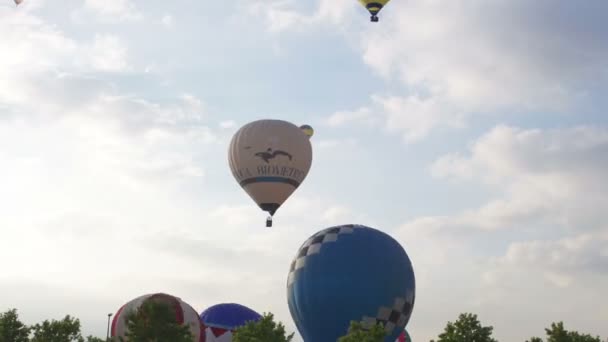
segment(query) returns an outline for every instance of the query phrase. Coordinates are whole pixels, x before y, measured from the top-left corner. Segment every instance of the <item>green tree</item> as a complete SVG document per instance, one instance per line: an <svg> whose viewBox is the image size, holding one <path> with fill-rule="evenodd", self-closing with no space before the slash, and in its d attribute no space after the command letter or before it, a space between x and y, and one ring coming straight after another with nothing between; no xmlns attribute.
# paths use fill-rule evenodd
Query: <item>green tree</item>
<svg viewBox="0 0 608 342"><path fill-rule="evenodd" d="M371 329L364 329L362 323L355 321L351 321L348 333L344 336L339 338L337 342L384 342L385 338L387 334L382 324L378 324L374 325Z"/></svg>
<svg viewBox="0 0 608 342"><path fill-rule="evenodd" d="M251 321L235 330L232 340L234 342L289 342L293 339L294 333L287 335L284 325L280 322L275 322L273 313L264 313L262 318L257 321Z"/></svg>
<svg viewBox="0 0 608 342"><path fill-rule="evenodd" d="M28 342L29 340L30 328L23 323L19 320L18 314L16 309L12 309L0 314L0 342Z"/></svg>
<svg viewBox="0 0 608 342"><path fill-rule="evenodd" d="M437 342L498 342L492 337L493 327L491 326L482 326L477 316L477 315L469 313L463 313L459 315L458 320L454 322L448 322L443 333L438 336ZM433 339L431 342L435 342Z"/></svg>
<svg viewBox="0 0 608 342"><path fill-rule="evenodd" d="M162 342L166 341L177 342L192 342L194 338L188 326L179 324L176 319L174 310L166 303L151 301L146 301L140 306L138 310L129 312L125 315L128 331L124 339L120 338L121 342Z"/></svg>
<svg viewBox="0 0 608 342"><path fill-rule="evenodd" d="M582 334L578 332L574 331L569 331L564 328L563 322L556 323L552 323L550 328L544 328L547 336L547 342L602 342L599 336L594 337L588 334ZM528 342L544 342L541 338L536 337L532 337Z"/></svg>
<svg viewBox="0 0 608 342"><path fill-rule="evenodd" d="M106 339L104 339L92 336L93 335L88 335L85 340L82 341L84 342L107 342Z"/></svg>
<svg viewBox="0 0 608 342"><path fill-rule="evenodd" d="M84 340L80 333L81 325L79 319L71 317L70 315L66 315L61 321L54 320L50 321L46 320L31 327L33 335L31 342L83 342Z"/></svg>

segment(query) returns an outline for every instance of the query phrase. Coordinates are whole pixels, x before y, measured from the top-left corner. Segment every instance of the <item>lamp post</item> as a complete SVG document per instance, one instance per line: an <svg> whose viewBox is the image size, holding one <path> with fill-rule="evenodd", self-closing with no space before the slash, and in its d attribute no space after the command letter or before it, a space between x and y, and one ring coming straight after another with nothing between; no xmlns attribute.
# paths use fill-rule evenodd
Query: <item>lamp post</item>
<svg viewBox="0 0 608 342"><path fill-rule="evenodd" d="M110 337L110 319L112 315L112 313L108 313L107 331L107 333L106 341L109 341Z"/></svg>

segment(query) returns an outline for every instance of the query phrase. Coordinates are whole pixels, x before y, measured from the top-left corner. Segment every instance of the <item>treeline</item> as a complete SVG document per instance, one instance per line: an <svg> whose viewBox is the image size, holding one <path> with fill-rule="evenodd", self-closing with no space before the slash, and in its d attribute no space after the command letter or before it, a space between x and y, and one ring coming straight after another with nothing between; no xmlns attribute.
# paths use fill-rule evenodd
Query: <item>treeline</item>
<svg viewBox="0 0 608 342"><path fill-rule="evenodd" d="M90 336L82 337L81 326L79 319L67 315L61 320L48 320L29 326L20 321L17 310L11 309L0 314L0 342L107 342L105 338ZM186 327L179 324L169 306L162 303L146 303L136 312L128 313L126 318L129 331L125 339L121 338L119 342L145 342L154 341L189 342L193 340L190 330ZM492 336L494 327L482 325L477 315L470 313L464 313L459 315L458 319L447 323L442 333L435 339L429 342L499 342ZM233 336L233 342L252 342L256 341L275 342L291 342L295 333L287 333L283 324L274 320L274 316L270 313L266 313L260 321L250 323L237 329ZM608 342L597 336L567 330L562 322L557 322L544 329L545 339L538 337L530 337L524 342ZM380 325L368 330L363 329L360 323L352 322L348 333L337 342L384 342L384 329Z"/></svg>

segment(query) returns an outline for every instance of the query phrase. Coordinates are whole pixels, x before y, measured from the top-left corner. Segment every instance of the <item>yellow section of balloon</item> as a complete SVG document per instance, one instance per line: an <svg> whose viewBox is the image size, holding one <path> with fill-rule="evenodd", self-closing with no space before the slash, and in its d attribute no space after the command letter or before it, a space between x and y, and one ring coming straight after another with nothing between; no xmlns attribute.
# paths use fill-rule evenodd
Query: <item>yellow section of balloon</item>
<svg viewBox="0 0 608 342"><path fill-rule="evenodd" d="M373 22L377 22L378 18L377 14L385 7L390 0L359 0L359 4L360 3L368 10L371 15L370 20Z"/></svg>
<svg viewBox="0 0 608 342"><path fill-rule="evenodd" d="M313 136L314 134L314 129L309 125L304 125L300 126L300 128L309 138Z"/></svg>

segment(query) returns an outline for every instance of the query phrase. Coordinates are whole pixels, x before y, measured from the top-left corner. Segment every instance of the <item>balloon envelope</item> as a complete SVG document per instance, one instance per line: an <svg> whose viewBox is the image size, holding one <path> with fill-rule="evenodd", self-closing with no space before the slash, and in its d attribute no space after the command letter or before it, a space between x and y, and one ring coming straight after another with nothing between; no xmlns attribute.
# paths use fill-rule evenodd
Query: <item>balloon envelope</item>
<svg viewBox="0 0 608 342"><path fill-rule="evenodd" d="M300 126L300 128L309 138L313 136L314 134L314 129L309 125L304 125Z"/></svg>
<svg viewBox="0 0 608 342"><path fill-rule="evenodd" d="M193 336L193 342L199 342L201 333L201 324L197 312L188 304L184 302L179 298L163 293L157 293L153 294L147 294L136 298L123 305L114 316L111 327L111 336L126 338L125 335L128 329L126 320L126 316L131 310L136 310L144 303L148 301L157 301L169 304L175 311L177 321L179 324L188 326Z"/></svg>
<svg viewBox="0 0 608 342"><path fill-rule="evenodd" d="M294 191L302 184L310 169L312 161L312 147L309 139L299 127L287 121L286 120L260 120L249 123L240 128L232 138L229 149L229 165L233 175L240 185L258 205L262 210L266 211L272 216Z"/></svg>
<svg viewBox="0 0 608 342"><path fill-rule="evenodd" d="M404 330L395 342L412 342L411 338L407 330Z"/></svg>
<svg viewBox="0 0 608 342"><path fill-rule="evenodd" d="M386 5L390 0L359 0L360 3L368 10L371 15L371 21L378 21L377 15Z"/></svg>
<svg viewBox="0 0 608 342"><path fill-rule="evenodd" d="M203 337L202 342L231 342L233 333L236 328L244 325L249 321L257 321L263 317L253 310L245 306L234 303L222 303L210 307L201 313L200 318L203 330Z"/></svg>
<svg viewBox="0 0 608 342"><path fill-rule="evenodd" d="M351 321L361 321L366 327L379 322L383 323L388 334L385 342L394 342L405 327L409 320L413 309L415 297L415 280L414 273L409 257L401 245L389 235L373 228L360 225L342 225L328 228L316 233L303 243L292 262L287 282L288 305L293 319L304 341L325 342L333 342L347 333Z"/></svg>

